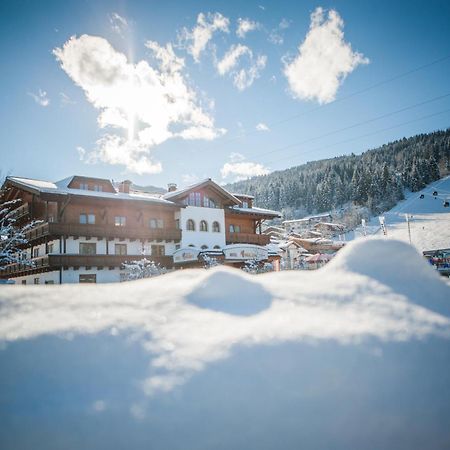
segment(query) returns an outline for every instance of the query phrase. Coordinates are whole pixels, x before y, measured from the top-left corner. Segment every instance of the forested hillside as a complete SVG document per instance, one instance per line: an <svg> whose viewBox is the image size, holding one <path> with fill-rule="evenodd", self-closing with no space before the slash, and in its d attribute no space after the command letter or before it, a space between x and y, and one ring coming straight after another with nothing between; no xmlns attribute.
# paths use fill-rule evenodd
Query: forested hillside
<svg viewBox="0 0 450 450"><path fill-rule="evenodd" d="M427 184L442 177L450 172L450 127L449 129L402 139L365 152L359 155L351 155L313 162L227 185L226 188L232 192L243 192L255 195L255 204L259 206L282 211L284 218L298 218L308 214L336 209L350 203L358 207L366 207L370 212L375 214L390 208L403 198L404 189L418 191Z"/></svg>

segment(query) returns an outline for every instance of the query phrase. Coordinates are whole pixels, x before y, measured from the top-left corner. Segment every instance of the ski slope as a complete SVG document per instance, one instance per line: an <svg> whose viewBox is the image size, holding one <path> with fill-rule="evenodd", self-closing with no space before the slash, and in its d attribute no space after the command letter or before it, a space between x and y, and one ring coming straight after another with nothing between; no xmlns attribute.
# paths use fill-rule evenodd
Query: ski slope
<svg viewBox="0 0 450 450"><path fill-rule="evenodd" d="M405 217L405 213L412 217L410 221L411 244L416 247L419 251L431 250L443 248L450 248L450 208L445 208L442 203L446 200L450 200L450 176L448 176L431 184L419 192L412 193L410 192L406 194L406 198L389 211L382 214L385 218L387 233L387 237L390 238L409 242L408 226ZM367 228L367 234L373 234L382 235L378 217L374 217L370 222ZM361 228L354 235L361 235ZM434 191L438 192L438 196L433 196ZM421 194L425 195L423 199L420 198ZM349 235L348 238L352 239L353 236Z"/></svg>

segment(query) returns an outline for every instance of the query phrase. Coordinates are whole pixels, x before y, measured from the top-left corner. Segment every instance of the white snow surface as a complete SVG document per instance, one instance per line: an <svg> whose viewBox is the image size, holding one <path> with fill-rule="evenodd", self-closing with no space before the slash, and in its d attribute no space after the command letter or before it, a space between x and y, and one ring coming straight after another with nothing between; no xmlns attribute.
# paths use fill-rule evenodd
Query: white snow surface
<svg viewBox="0 0 450 450"><path fill-rule="evenodd" d="M420 251L450 248L450 208L443 207L443 202L450 199L450 175L442 179L432 183L419 192L410 192L405 195L405 200L401 201L392 209L379 215L385 217L387 232L387 238L409 242L408 228L405 213L413 217L410 222L411 238L411 244ZM367 234L382 234L378 217L374 217L367 226ZM346 238L351 239L361 234L361 228L356 233L350 232ZM436 197L432 195L435 190L439 193ZM419 197L423 194L424 198Z"/></svg>
<svg viewBox="0 0 450 450"><path fill-rule="evenodd" d="M383 341L419 340L429 336L450 337L450 289L413 247L402 242L385 239L367 238L357 240L345 248L325 267L312 273L293 271L252 276L235 269L221 267L208 270L200 269L179 271L156 278L112 285L21 286L3 287L0 291L0 340L7 342L35 338L42 335L71 335L107 332L132 332L140 335L144 347L155 356L151 364L161 372L142 381L142 387L147 395L170 390L188 380L193 373L200 371L214 361L228 357L237 345L251 346L305 340L321 341L330 339L342 343L349 343L370 337Z"/></svg>
<svg viewBox="0 0 450 450"><path fill-rule="evenodd" d="M404 242L374 237L356 240L341 250L331 262L317 271L292 271L254 275L230 268L183 270L153 278L112 285L0 286L0 449L9 450L34 448L47 450L91 448L125 449L268 450L328 449L347 450L351 448L402 450L445 449L450 441L450 288L415 249Z"/></svg>

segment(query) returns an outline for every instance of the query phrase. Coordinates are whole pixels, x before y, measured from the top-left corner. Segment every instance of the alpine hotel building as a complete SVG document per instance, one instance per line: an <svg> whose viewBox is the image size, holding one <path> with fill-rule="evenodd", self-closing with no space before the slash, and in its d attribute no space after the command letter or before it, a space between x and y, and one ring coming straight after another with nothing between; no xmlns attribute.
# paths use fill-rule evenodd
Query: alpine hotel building
<svg viewBox="0 0 450 450"><path fill-rule="evenodd" d="M140 259L144 257L167 268L183 268L202 265L202 255L214 256L225 264L239 266L250 259L262 262L277 261L279 257L275 254L271 255L268 246L270 237L261 233L262 222L281 216L278 212L254 207L252 196L230 193L209 178L185 189L177 190L176 184L170 184L167 194L154 194L133 190L130 181L122 181L116 188L110 180L79 176L72 176L56 183L17 177L7 177L1 189L1 202L20 198L20 205L13 212L17 224L25 224L37 220L42 221L26 233L27 243L23 249L23 258L33 260L33 265L14 263L0 271L0 278L12 279L18 284L103 283L121 281L124 273L120 266L125 262Z"/></svg>

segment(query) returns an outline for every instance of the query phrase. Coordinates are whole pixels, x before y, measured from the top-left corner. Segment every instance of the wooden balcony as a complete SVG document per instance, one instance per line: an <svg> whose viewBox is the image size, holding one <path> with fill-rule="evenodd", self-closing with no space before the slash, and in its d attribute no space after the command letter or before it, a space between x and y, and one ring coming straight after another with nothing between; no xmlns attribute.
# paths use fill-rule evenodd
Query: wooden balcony
<svg viewBox="0 0 450 450"><path fill-rule="evenodd" d="M23 264L10 264L0 271L0 278L7 278L33 274L57 270L61 267L102 267L106 268L111 267L119 267L124 263L128 261L138 260L144 257L161 265L162 267L169 268L173 268L173 260L172 256L159 256L125 255L90 255L68 254L59 254L55 255L49 255L32 259L33 265Z"/></svg>
<svg viewBox="0 0 450 450"><path fill-rule="evenodd" d="M34 228L26 233L26 237L29 242L35 242L47 237L73 236L93 237L111 239L115 238L124 239L133 239L163 241L173 241L177 242L181 240L181 230L175 228L151 229L144 226L137 228L123 227L119 227L112 225L67 224L65 223L45 223Z"/></svg>
<svg viewBox="0 0 450 450"><path fill-rule="evenodd" d="M228 232L226 235L226 244L242 243L258 245L262 246L266 245L270 243L270 236L266 235L259 234L243 233L232 233Z"/></svg>
<svg viewBox="0 0 450 450"><path fill-rule="evenodd" d="M24 203L15 209L11 211L11 218L15 219L17 223L18 222L19 222L26 218L29 218L30 212L30 206L28 203Z"/></svg>

